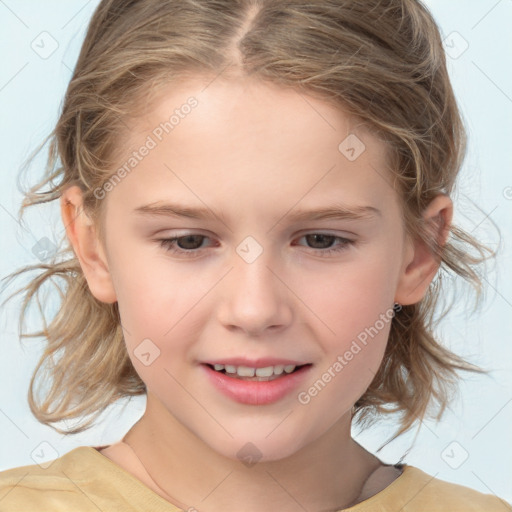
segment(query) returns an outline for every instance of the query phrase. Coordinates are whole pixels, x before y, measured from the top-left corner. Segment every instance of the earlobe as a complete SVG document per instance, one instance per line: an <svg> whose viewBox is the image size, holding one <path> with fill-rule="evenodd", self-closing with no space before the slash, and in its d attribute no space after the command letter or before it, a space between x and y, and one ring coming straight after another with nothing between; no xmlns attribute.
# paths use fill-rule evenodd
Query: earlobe
<svg viewBox="0 0 512 512"><path fill-rule="evenodd" d="M404 252L403 263L395 296L395 301L403 305L417 304L425 295L429 286L437 272L441 263L438 258L421 239L412 240L408 237ZM433 199L423 214L424 221L428 226L432 236L436 238L440 245L444 245L449 235L453 212L453 204L450 198L444 194L440 194Z"/></svg>
<svg viewBox="0 0 512 512"><path fill-rule="evenodd" d="M68 238L79 261L92 294L98 300L105 303L114 303L117 299L106 257L101 243L97 236L95 227L93 222L83 209L82 192L78 186L74 185L65 190L60 198L61 214Z"/></svg>

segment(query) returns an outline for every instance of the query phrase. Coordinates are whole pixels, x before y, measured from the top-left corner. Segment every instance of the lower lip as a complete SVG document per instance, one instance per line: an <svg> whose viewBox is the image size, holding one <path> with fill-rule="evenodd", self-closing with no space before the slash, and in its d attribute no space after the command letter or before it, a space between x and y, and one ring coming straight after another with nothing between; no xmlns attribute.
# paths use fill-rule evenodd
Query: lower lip
<svg viewBox="0 0 512 512"><path fill-rule="evenodd" d="M310 369L311 365L304 366L292 373L284 375L276 379L269 381L247 381L240 379L229 377L222 373L214 370L206 364L201 364L209 379L216 388L230 398L237 402L250 405L264 405L276 402L284 397L291 392L304 380Z"/></svg>

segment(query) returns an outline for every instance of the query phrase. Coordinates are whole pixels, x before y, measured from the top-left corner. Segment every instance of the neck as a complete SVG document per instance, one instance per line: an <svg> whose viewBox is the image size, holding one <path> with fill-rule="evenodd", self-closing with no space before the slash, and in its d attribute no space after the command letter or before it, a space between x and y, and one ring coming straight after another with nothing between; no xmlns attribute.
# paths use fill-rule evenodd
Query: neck
<svg viewBox="0 0 512 512"><path fill-rule="evenodd" d="M163 498L184 510L199 510L210 512L277 510L284 512L310 510L335 511L352 506L359 501L365 481L381 465L379 460L361 447L350 437L350 416L344 416L323 436L286 458L249 464L223 456L212 449L175 419L154 396L148 393L146 412L125 436L123 440L134 452Z"/></svg>

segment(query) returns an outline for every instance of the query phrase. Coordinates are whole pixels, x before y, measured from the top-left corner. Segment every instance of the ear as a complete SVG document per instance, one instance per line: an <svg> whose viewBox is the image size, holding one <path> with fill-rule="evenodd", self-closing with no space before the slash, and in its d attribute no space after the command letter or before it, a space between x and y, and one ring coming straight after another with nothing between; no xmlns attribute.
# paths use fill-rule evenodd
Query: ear
<svg viewBox="0 0 512 512"><path fill-rule="evenodd" d="M424 242L418 239L413 240L408 236L404 253L404 258L395 296L395 302L404 305L414 304L420 301L425 295L431 282L438 270L441 263ZM438 194L431 202L423 213L423 218L432 236L437 238L439 244L443 246L448 237L453 214L453 204L450 198L443 194Z"/></svg>
<svg viewBox="0 0 512 512"><path fill-rule="evenodd" d="M83 209L83 197L80 187L73 185L63 192L60 199L61 213L67 236L79 261L91 292L96 299L105 303L113 303L117 300L104 249L99 239L93 222Z"/></svg>

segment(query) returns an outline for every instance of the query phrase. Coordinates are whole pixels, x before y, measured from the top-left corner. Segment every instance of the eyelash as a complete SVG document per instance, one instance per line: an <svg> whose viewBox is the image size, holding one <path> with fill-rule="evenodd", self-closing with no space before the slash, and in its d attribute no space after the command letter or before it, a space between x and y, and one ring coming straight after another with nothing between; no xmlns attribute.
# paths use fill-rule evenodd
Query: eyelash
<svg viewBox="0 0 512 512"><path fill-rule="evenodd" d="M177 237L157 240L164 249L168 252L178 254L187 257L196 257L199 252L201 252L201 249L192 249L188 250L176 248L175 242L183 238L198 236L204 239L209 238L204 235L196 234L190 234ZM356 241L326 233L317 232L319 233L312 232L301 236L300 238L302 238L313 235L317 235L331 237L342 242L342 243L334 248L321 249L309 248L316 252L318 251L322 257L327 257L334 254L338 254L348 249L350 245L353 245Z"/></svg>

